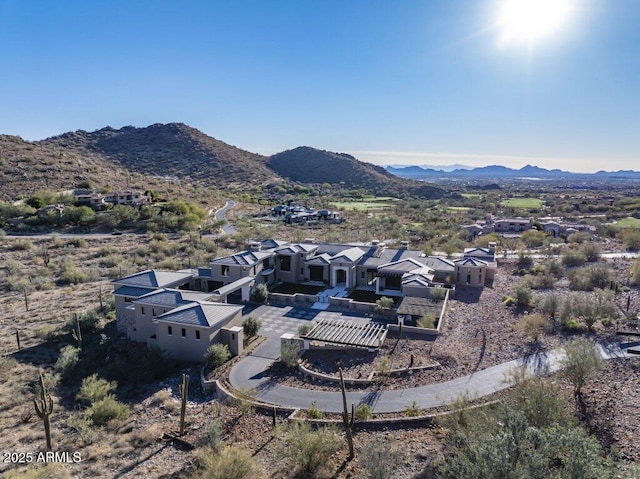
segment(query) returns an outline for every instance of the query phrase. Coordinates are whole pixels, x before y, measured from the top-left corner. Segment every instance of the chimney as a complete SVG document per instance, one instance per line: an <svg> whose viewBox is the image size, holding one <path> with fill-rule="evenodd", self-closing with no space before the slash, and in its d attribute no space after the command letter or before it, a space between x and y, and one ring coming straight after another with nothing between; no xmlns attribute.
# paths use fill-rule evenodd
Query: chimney
<svg viewBox="0 0 640 479"><path fill-rule="evenodd" d="M379 240L375 239L371 241L371 245L375 246L379 245L380 241L379 243Z"/></svg>
<svg viewBox="0 0 640 479"><path fill-rule="evenodd" d="M262 247L261 243L259 242L251 242L250 245L250 250L255 252L257 251L261 251Z"/></svg>
<svg viewBox="0 0 640 479"><path fill-rule="evenodd" d="M409 241L402 241L401 244L401 249L408 249L409 243Z"/></svg>

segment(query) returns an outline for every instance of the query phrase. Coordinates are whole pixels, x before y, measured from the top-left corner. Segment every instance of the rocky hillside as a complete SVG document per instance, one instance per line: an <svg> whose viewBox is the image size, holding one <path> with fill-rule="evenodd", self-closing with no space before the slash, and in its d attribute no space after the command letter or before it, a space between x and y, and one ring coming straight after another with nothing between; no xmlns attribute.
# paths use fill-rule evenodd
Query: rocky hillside
<svg viewBox="0 0 640 479"><path fill-rule="evenodd" d="M100 155L68 149L55 144L42 142L37 143L25 141L16 136L0 135L0 200L15 200L29 195L37 191L47 190L58 191L69 189L89 180L97 189L104 188L124 187L136 183L136 178L124 168L107 161Z"/></svg>
<svg viewBox="0 0 640 479"><path fill-rule="evenodd" d="M146 128L126 127L115 129L108 127L92 132L78 130L36 142L25 141L18 137L0 135L0 199L7 200L22 198L36 191L45 189L57 191L76 187L87 181L96 189L113 189L131 187L142 189L164 189L166 179L180 179L198 187L231 190L245 190L288 180L304 183L319 183L342 184L349 188L363 188L375 194L399 196L415 195L427 198L444 197L445 191L425 183L396 177L379 167L362 162L349 155L302 147L280 153L269 158L234 147L181 123L153 124Z"/></svg>
<svg viewBox="0 0 640 479"><path fill-rule="evenodd" d="M378 194L398 195L411 194L429 198L438 198L444 195L444 190L419 182L399 178L387 172L384 168L360 161L350 155L343 153L337 153L306 147L299 147L294 149L285 151L269 157L267 165L281 176L293 181L304 183L318 183L341 184L350 188L363 188Z"/></svg>
<svg viewBox="0 0 640 479"><path fill-rule="evenodd" d="M198 130L180 123L155 124L145 128L125 127L118 130L108 127L90 133L78 131L45 140L41 143L55 145L83 153L98 155L129 170L151 175L176 177L209 186L222 187L256 185L273 180L276 175L265 166L266 159L262 156L245 151L208 136Z"/></svg>

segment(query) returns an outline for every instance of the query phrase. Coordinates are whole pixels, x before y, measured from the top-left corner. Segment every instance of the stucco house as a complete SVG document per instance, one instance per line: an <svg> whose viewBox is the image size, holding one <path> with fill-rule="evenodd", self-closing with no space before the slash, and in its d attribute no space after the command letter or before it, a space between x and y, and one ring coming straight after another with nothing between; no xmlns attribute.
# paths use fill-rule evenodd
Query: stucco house
<svg viewBox="0 0 640 479"><path fill-rule="evenodd" d="M273 285L282 282L320 285L347 290L362 289L381 295L405 298L429 298L434 287L450 288L456 285L481 287L493 278L496 269L495 244L491 243L488 248L468 248L462 258L453 260L436 256L426 256L420 251L410 250L406 242L399 248L391 248L377 241L366 244L317 243L310 240L300 243L289 243L272 240L251 243L247 250L211 260L209 266L174 272L154 270L143 271L113 281L118 331L135 341L159 346L178 359L199 360L213 342L237 340L235 329L241 321L242 307L231 303L247 302L251 291L258 284Z"/></svg>

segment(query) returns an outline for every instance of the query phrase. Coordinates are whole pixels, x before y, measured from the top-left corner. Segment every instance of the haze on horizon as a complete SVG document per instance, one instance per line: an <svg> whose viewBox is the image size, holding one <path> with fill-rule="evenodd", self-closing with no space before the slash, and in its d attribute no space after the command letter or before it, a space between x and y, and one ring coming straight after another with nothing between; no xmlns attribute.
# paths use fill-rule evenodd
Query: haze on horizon
<svg viewBox="0 0 640 479"><path fill-rule="evenodd" d="M56 2L0 0L0 43L5 47L0 69L0 132L35 140L79 129L91 131L105 127L144 126L154 123L183 122L221 140L250 151L269 154L303 145L346 153L376 164L437 165L461 164L473 167L497 164L517 168L528 164L577 172L640 168L640 56L635 53L640 40L640 4L635 0L540 0L552 10L539 14L521 6L532 0L449 0L390 2L379 0L248 1L196 0L179 3L166 1ZM530 20L555 21L537 24Z"/></svg>

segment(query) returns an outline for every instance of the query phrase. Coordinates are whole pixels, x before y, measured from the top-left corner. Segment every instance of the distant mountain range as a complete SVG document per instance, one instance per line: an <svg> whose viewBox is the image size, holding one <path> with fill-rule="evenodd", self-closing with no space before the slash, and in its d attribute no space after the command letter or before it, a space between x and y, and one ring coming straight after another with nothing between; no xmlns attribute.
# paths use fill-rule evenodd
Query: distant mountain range
<svg viewBox="0 0 640 479"><path fill-rule="evenodd" d="M61 191L89 182L97 189L135 187L141 189L162 188L164 178L184 180L200 187L242 192L252 189L265 189L288 181L309 184L327 184L365 190L373 194L397 196L415 196L434 199L450 195L445 189L412 179L399 178L382 168L359 160L345 153L337 153L306 147L300 147L268 157L246 151L211 137L196 129L180 123L152 124L144 129L130 126L117 129L108 127L92 132L80 130L34 142L26 141L16 136L0 135L0 200L16 200L42 190Z"/></svg>
<svg viewBox="0 0 640 479"><path fill-rule="evenodd" d="M505 166L493 165L469 169L459 168L452 171L447 171L417 166L396 167L390 166L385 167L387 171L399 177L412 179L433 181L446 178L455 179L471 179L475 178L494 179L511 179L526 178L549 179L572 179L587 178L607 180L612 179L629 179L640 180L640 172L631 170L621 170L612 172L600 171L593 173L574 173L556 169L550 170L531 165L527 165L519 169L513 169Z"/></svg>

